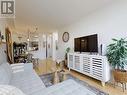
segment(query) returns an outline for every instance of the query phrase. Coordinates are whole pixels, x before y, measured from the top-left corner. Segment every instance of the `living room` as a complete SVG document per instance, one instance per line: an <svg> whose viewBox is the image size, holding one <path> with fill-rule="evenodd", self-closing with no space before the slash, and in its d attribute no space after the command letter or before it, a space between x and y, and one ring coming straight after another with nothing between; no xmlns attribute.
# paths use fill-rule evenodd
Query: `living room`
<svg viewBox="0 0 127 95"><path fill-rule="evenodd" d="M126 50L126 39L127 10L127 0L73 0L60 0L62 1L57 0L49 1L40 0L36 1L32 0L21 0L19 1L15 1L15 11L13 17L1 17L4 15L0 15L0 30L1 34L0 63L2 65L7 62L11 63L11 70L6 72L13 72L11 74L7 74L8 76L3 77L6 73L2 68L10 69L7 63L6 66L0 66L1 69L0 78L2 81L0 83L0 95L12 95L14 94L6 94L7 92L11 93L15 93L14 95L56 95L61 94L66 95L70 94L71 95L79 94L84 95L127 95L126 84L127 80L126 77L127 75L126 70L126 61L120 61L127 57L124 57L127 53L123 51ZM119 42L123 42L124 50L122 51L117 55L117 52L113 55L112 52L117 51L119 47L118 48ZM113 71L116 67L124 72L120 75L115 75ZM112 43L116 45L117 49L112 51L112 47L108 46ZM85 63L87 66L86 72L81 71L86 67ZM92 68L93 64L100 65ZM95 68L97 68L97 71L95 75L92 73L95 72ZM80 40L76 45L76 39ZM92 35L96 35L96 37L92 38ZM81 41L85 42L85 38L87 43L82 43ZM103 68L99 68L101 63L102 67ZM91 43L88 39L92 39ZM4 85L6 89L4 93ZM98 73L103 76L97 75ZM15 87L11 88L10 85ZM121 58L122 55L122 59L115 60ZM72 61L72 67L70 66ZM10 89L10 92L6 91ZM12 91L13 88L16 91ZM124 83L123 79L125 78Z"/></svg>

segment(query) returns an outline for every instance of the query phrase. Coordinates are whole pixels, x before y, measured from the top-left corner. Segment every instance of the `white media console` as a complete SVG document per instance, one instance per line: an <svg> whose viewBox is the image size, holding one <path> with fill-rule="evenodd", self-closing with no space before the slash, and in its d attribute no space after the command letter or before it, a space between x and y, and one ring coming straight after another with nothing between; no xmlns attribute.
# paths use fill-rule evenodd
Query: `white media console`
<svg viewBox="0 0 127 95"><path fill-rule="evenodd" d="M110 69L109 64L107 60L107 57L106 56L94 55L85 54L75 53L68 53L68 66L69 70L71 69L86 75L101 81L103 87L104 86L106 81L107 83L110 79Z"/></svg>

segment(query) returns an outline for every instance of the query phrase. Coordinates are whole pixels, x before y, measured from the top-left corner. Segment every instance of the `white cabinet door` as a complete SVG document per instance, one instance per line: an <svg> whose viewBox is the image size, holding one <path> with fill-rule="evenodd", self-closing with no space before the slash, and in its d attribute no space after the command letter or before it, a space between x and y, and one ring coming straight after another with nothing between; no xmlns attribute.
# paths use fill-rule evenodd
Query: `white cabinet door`
<svg viewBox="0 0 127 95"><path fill-rule="evenodd" d="M79 71L80 69L80 56L76 55L74 57L74 68Z"/></svg>
<svg viewBox="0 0 127 95"><path fill-rule="evenodd" d="M73 68L73 62L74 60L73 55L69 54L68 57L68 66L69 68Z"/></svg>
<svg viewBox="0 0 127 95"><path fill-rule="evenodd" d="M103 59L98 57L99 58L95 57L95 59L93 56L92 61L92 76L96 78L97 79L102 80L103 76Z"/></svg>
<svg viewBox="0 0 127 95"><path fill-rule="evenodd" d="M83 73L88 74L90 74L91 70L90 71L91 67L90 58L91 57L83 56Z"/></svg>

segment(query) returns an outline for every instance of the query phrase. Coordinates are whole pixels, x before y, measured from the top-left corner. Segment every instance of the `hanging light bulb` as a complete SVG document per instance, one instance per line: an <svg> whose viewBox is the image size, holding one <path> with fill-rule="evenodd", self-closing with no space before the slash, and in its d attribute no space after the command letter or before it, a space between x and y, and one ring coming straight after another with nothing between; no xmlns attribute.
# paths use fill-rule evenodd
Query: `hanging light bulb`
<svg viewBox="0 0 127 95"><path fill-rule="evenodd" d="M30 40L28 37L27 41L29 42Z"/></svg>
<svg viewBox="0 0 127 95"><path fill-rule="evenodd" d="M27 40L29 43L30 39L30 32L28 28L28 35Z"/></svg>

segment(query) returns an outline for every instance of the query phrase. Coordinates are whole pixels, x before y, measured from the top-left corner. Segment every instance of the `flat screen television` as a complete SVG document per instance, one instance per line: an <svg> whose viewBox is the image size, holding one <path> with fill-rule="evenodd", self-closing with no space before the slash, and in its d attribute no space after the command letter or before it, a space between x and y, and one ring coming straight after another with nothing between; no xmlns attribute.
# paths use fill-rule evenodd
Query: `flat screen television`
<svg viewBox="0 0 127 95"><path fill-rule="evenodd" d="M96 34L88 36L87 36L76 38L74 40L74 51L77 52L98 52L98 35Z"/></svg>

